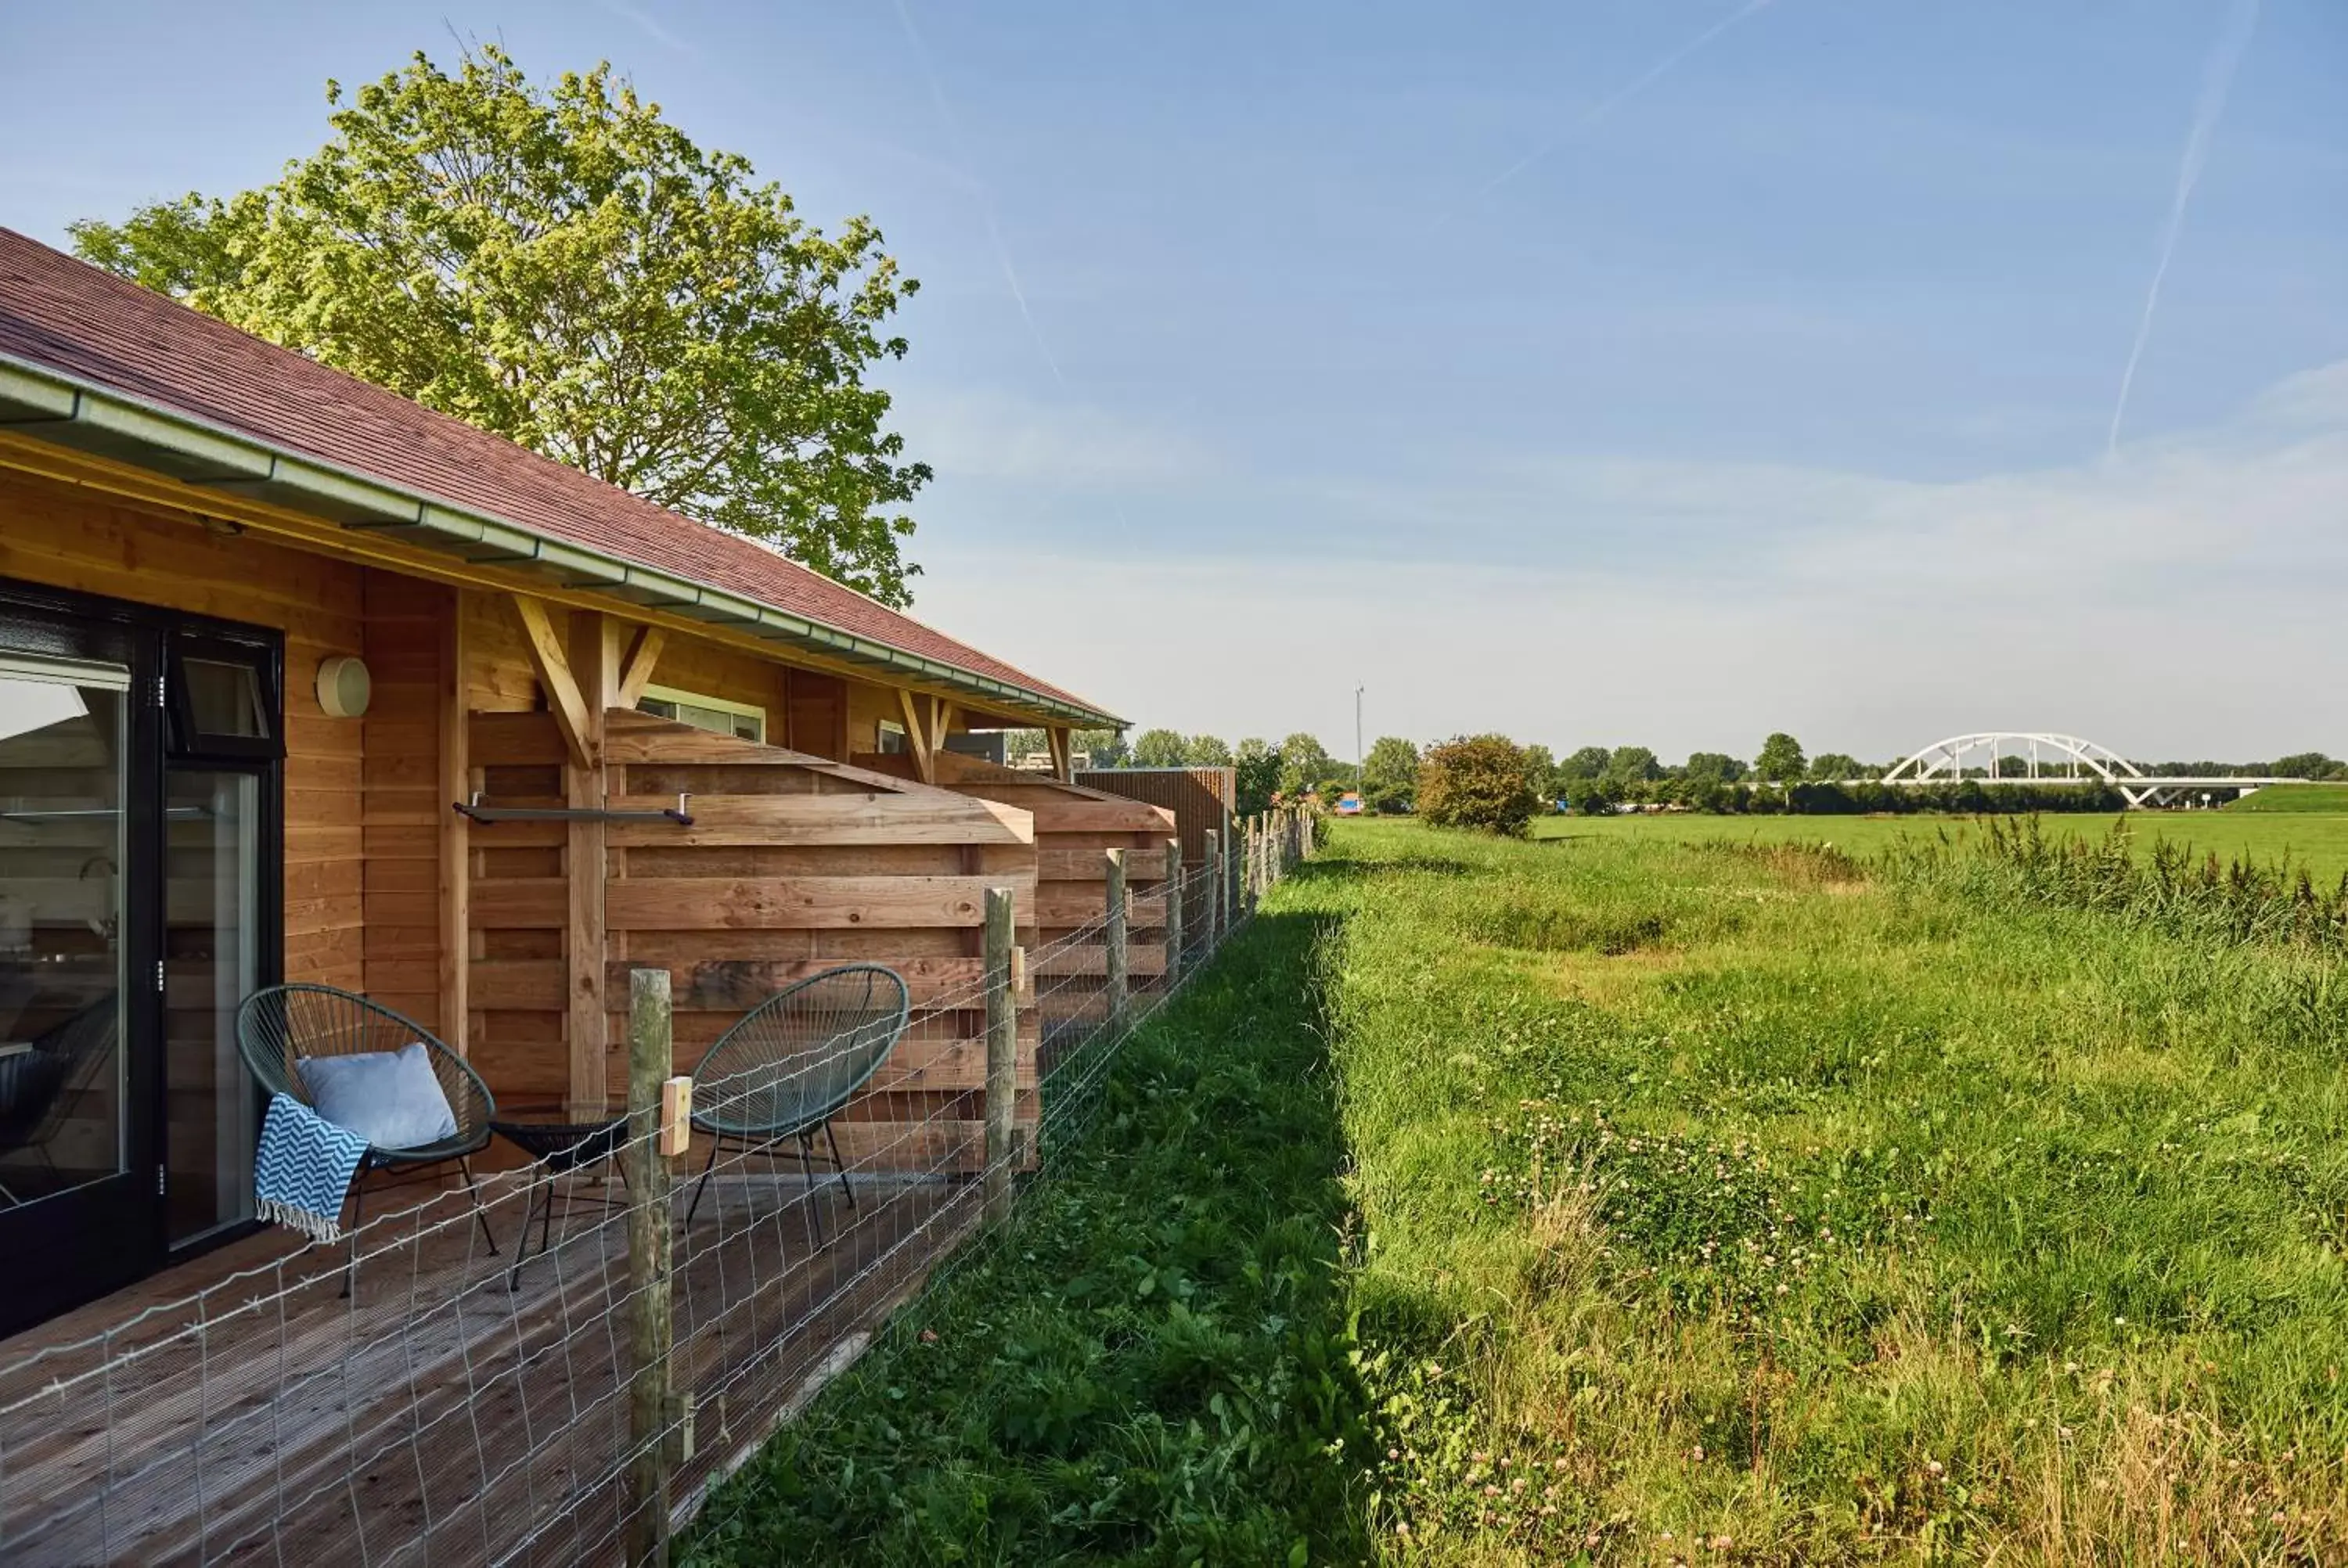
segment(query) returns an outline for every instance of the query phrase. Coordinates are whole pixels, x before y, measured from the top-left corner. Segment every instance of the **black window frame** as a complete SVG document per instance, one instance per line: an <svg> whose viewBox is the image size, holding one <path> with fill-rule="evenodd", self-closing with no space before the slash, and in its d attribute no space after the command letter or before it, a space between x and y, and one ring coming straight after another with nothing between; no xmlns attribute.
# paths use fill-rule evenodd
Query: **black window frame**
<svg viewBox="0 0 2348 1568"><path fill-rule="evenodd" d="M172 762L241 764L281 763L284 756L283 657L277 643L237 637L219 630L172 626L167 631L165 666L169 723L168 753ZM239 666L251 670L255 677L260 719L271 733L259 737L221 734L201 731L196 724L185 665L191 658L200 661Z"/></svg>

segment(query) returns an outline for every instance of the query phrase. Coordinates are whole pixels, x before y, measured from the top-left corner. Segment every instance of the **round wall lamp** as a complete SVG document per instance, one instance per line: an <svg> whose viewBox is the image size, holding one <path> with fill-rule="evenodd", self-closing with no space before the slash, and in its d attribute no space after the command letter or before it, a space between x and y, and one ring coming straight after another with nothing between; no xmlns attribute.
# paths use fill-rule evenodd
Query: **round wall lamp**
<svg viewBox="0 0 2348 1568"><path fill-rule="evenodd" d="M363 661L355 656L338 655L326 658L319 664L316 680L316 694L321 708L330 718L362 718L369 706L372 686L371 676Z"/></svg>

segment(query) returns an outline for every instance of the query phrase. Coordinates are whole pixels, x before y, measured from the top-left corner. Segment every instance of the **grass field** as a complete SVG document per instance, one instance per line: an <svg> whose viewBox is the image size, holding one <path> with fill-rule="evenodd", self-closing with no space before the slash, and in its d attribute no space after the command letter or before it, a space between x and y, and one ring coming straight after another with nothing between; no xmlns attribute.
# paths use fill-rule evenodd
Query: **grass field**
<svg viewBox="0 0 2348 1568"><path fill-rule="evenodd" d="M1865 860L1789 841L1938 830L1914 822L1685 818L1600 821L1563 838L1509 843L1387 822L1346 823L1117 1061L1098 1108L994 1244L969 1255L714 1501L680 1555L688 1563L1309 1565L2348 1563L2348 988L2338 932L2301 944L2181 934L2194 916L2073 908L1980 853Z"/></svg>
<svg viewBox="0 0 2348 1568"><path fill-rule="evenodd" d="M2289 857L2328 882L2348 873L2348 791L2320 786L2307 792L2284 787L2258 793L2235 805L2213 811L2124 813L2139 845L2165 837L2229 859L2241 856L2264 862ZM1897 841L1918 835L1962 840L1979 832L1971 819L1922 815L1911 816L1711 815L1690 814L1587 817L1568 815L1536 818L1532 826L1536 839L1626 839L1675 843L1716 839L1747 843L1828 842L1857 854L1872 854ZM2122 815L2105 814L2050 815L2041 819L2047 832L2085 836L2106 835ZM2278 798L2263 808L2257 804L2269 794Z"/></svg>
<svg viewBox="0 0 2348 1568"><path fill-rule="evenodd" d="M1983 898L1977 877L1887 879L1830 856L1687 844L1706 828L1731 841L1914 831L1907 823L1602 821L1560 841L1501 844L1396 824L1343 824L1326 857L1282 895L1341 930L1323 960L1339 1099L1365 1251L1351 1291L1385 1452L1373 1523L1389 1562L2335 1562L2347 1560L2348 1170L2348 992L2336 961L2290 949L2193 943L2102 915Z"/></svg>

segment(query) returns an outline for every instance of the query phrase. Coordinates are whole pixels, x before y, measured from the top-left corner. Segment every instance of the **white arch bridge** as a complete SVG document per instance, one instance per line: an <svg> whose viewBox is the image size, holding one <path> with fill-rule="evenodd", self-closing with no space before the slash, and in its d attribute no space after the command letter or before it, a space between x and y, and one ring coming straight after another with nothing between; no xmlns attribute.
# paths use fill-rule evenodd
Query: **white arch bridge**
<svg viewBox="0 0 2348 1568"><path fill-rule="evenodd" d="M2305 782L2274 775L2150 775L2109 747L2075 736L2050 733L1984 732L1944 738L1919 750L1889 771L1880 782L1894 786L1953 783L1971 775L1984 784L2025 783L2060 786L2108 785L2119 791L2131 808L2163 805L2199 791L2223 789L2246 791L2266 785ZM2009 774L2003 766L2008 758L2023 764Z"/></svg>

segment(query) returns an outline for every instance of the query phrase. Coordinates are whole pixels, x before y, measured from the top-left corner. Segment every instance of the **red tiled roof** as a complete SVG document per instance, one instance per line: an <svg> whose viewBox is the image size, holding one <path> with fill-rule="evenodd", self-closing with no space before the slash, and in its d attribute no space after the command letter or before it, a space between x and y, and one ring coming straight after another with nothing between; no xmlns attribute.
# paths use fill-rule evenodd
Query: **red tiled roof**
<svg viewBox="0 0 2348 1568"><path fill-rule="evenodd" d="M959 669L1089 710L1094 706L749 541L691 519L514 444L277 346L0 227L0 353L239 432L432 499L727 592Z"/></svg>

